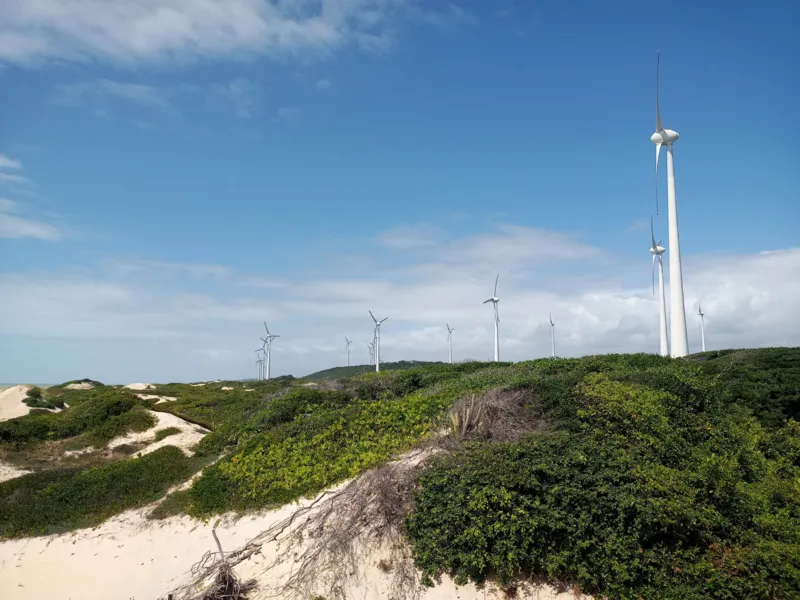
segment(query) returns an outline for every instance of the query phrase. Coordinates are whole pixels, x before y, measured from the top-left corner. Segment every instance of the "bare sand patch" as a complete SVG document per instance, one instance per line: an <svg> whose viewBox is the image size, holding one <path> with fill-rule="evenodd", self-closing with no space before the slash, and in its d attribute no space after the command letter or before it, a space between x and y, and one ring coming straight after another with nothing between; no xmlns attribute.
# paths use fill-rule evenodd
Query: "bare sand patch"
<svg viewBox="0 0 800 600"><path fill-rule="evenodd" d="M133 383L123 386L124 388L134 390L144 390L155 389L155 385L148 383Z"/></svg>
<svg viewBox="0 0 800 600"><path fill-rule="evenodd" d="M168 402L177 400L177 397L165 396L154 395L146 394L135 394L141 399L145 400L149 400L156 399L156 404Z"/></svg>
<svg viewBox="0 0 800 600"><path fill-rule="evenodd" d="M124 444L137 444L148 443L145 447L135 454L140 455L147 454L165 446L178 446L186 455L193 455L191 448L199 442L208 432L200 426L190 423L174 415L162 412L147 411L158 420L155 426L143 432L132 432L109 441L108 449L113 452L114 448ZM180 429L180 433L173 434L157 442L153 442L156 430L173 427Z"/></svg>
<svg viewBox="0 0 800 600"><path fill-rule="evenodd" d="M15 467L2 462L0 462L0 482L7 481L26 474L30 473L31 471Z"/></svg>
<svg viewBox="0 0 800 600"><path fill-rule="evenodd" d="M0 421L3 421L23 416L29 413L30 409L23 401L26 397L27 393L31 386L27 385L15 385L0 392Z"/></svg>
<svg viewBox="0 0 800 600"><path fill-rule="evenodd" d="M95 385L89 382L82 382L78 383L72 383L65 386L65 389L76 390L80 390L91 389L95 387Z"/></svg>

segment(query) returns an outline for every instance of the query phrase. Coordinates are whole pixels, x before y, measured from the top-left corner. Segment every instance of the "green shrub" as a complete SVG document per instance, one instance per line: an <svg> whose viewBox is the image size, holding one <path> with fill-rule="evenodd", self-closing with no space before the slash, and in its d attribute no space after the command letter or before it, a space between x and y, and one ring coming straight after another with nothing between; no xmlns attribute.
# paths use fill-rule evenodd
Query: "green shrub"
<svg viewBox="0 0 800 600"><path fill-rule="evenodd" d="M161 429L155 431L154 438L156 442L160 441L169 436L177 434L181 432L181 429L177 427L169 427Z"/></svg>
<svg viewBox="0 0 800 600"><path fill-rule="evenodd" d="M707 375L697 364L653 358L609 356L584 359L566 374L558 364L517 380L534 390L551 415L558 416L558 432L526 438L515 444L470 443L448 457L438 459L422 473L406 525L416 561L429 585L441 572L452 574L458 583L495 578L505 585L530 575L577 583L585 592L611 598L759 598L781 600L800 597L800 435L800 427L794 420L772 430L731 397L729 385ZM772 381L781 377L774 374L761 376Z"/></svg>
<svg viewBox="0 0 800 600"><path fill-rule="evenodd" d="M168 446L139 458L118 461L90 469L58 469L29 474L0 484L0 537L15 537L46 534L95 525L123 510L148 503L162 496L169 487L189 477L200 466L197 461L186 457L180 449Z"/></svg>

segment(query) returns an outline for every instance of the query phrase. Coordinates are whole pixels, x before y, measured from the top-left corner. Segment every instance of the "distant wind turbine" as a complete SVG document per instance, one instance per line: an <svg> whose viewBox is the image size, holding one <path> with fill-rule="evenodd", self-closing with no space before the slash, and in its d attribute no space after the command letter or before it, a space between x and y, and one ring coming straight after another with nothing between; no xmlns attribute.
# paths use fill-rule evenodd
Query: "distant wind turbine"
<svg viewBox="0 0 800 600"><path fill-rule="evenodd" d="M449 363L451 364L453 363L452 346L452 333L455 329L450 327L448 323L446 323L448 334L449 357Z"/></svg>
<svg viewBox="0 0 800 600"><path fill-rule="evenodd" d="M256 353L263 352L263 358L259 359L261 366L259 373L259 380L264 380L264 365L266 360L267 354L266 341L262 338L260 338L263 343L262 347L255 350Z"/></svg>
<svg viewBox="0 0 800 600"><path fill-rule="evenodd" d="M372 343L368 343L366 344L368 348L369 354L369 358L370 364L374 365L375 364L374 353L374 340Z"/></svg>
<svg viewBox="0 0 800 600"><path fill-rule="evenodd" d="M352 342L345 335L346 344L347 364L348 368L350 365L350 346Z"/></svg>
<svg viewBox="0 0 800 600"><path fill-rule="evenodd" d="M698 308L698 314L701 320L701 346L702 352L706 351L705 337L704 322L704 318L705 314L702 310L701 302Z"/></svg>
<svg viewBox="0 0 800 600"><path fill-rule="evenodd" d="M378 321L370 310L369 312L375 324L375 360L376 372L380 372L380 326L389 318L386 317Z"/></svg>
<svg viewBox="0 0 800 600"><path fill-rule="evenodd" d="M264 338L260 338L266 346L266 366L265 379L268 380L270 379L271 360L271 349L273 341L281 335L270 334L269 330L265 321L264 320L264 325L267 335L266 339Z"/></svg>
<svg viewBox="0 0 800 600"><path fill-rule="evenodd" d="M499 279L499 275L498 273L495 284L493 296L485 301L484 304L491 302L493 304L495 325L494 336L494 361L498 363L500 359L499 342L499 316L498 307L499 299L497 296L497 288Z"/></svg>
<svg viewBox="0 0 800 600"><path fill-rule="evenodd" d="M257 368L258 366L258 372L257 379L259 382L262 378L263 360L259 357L256 362Z"/></svg>
<svg viewBox="0 0 800 600"><path fill-rule="evenodd" d="M656 146L656 207L658 215L658 198L657 193L659 156L661 147L666 145L667 157L669 247L670 321L671 357L683 357L688 355L688 339L683 286L679 237L677 203L676 198L673 153L673 144L679 139L679 135L676 131L664 128L661 121L659 103L659 79L660 51L657 61L656 96L656 132L649 138Z"/></svg>
<svg viewBox="0 0 800 600"><path fill-rule="evenodd" d="M651 247L649 251L653 258L652 279L653 294L655 294L655 279L656 261L658 264L658 275L660 303L659 319L660 325L660 352L661 356L669 356L669 341L667 327L666 305L664 284L663 265L663 254L666 250L661 246L661 242L656 242L654 235L653 220L651 215Z"/></svg>
<svg viewBox="0 0 800 600"><path fill-rule="evenodd" d="M552 315L550 312L549 317L551 340L551 358L555 358L556 354L555 353L555 334L554 332L555 328L555 324L552 319Z"/></svg>

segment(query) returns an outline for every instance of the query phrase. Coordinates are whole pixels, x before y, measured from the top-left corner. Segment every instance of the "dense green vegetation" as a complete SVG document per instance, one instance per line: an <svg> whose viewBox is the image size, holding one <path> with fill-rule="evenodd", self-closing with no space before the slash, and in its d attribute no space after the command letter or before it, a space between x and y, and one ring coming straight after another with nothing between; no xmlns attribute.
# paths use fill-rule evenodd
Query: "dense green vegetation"
<svg viewBox="0 0 800 600"><path fill-rule="evenodd" d="M433 462L421 475L407 527L417 563L429 583L444 571L461 583L495 578L506 585L530 576L577 583L583 591L612 598L746 598L787 599L800 597L800 424L786 417L796 414L800 350L770 349L697 357L695 361L673 361L647 356L611 356L517 365L508 369L509 383L530 393L529 406L553 425L549 430L506 445L475 441Z"/></svg>
<svg viewBox="0 0 800 600"><path fill-rule="evenodd" d="M359 365L336 367L317 372L304 376L303 379L311 381L350 378L376 371L374 365L364 364L366 365ZM399 361L391 362L381 363L381 371L387 371L400 370L429 365L440 365L445 363L437 362L413 361Z"/></svg>
<svg viewBox="0 0 800 600"><path fill-rule="evenodd" d="M140 458L122 460L87 469L54 469L26 475L0 484L0 536L16 537L54 533L82 527L94 526L123 510L151 502L162 496L170 486L185 480L202 466L201 460L187 458L178 448L167 446Z"/></svg>
<svg viewBox="0 0 800 600"><path fill-rule="evenodd" d="M495 402L514 396L516 415L541 425L520 436L491 435L491 427L463 427L421 471L405 515L405 528L418 567L429 584L446 572L459 582L495 580L510 585L530 578L572 583L599 598L738 599L786 600L800 597L800 398L800 348L708 352L677 361L650 355L617 355L510 363L425 364L389 363L379 375L352 366L347 378L334 381L343 371L329 370L312 375L316 382L287 378L265 382L214 382L199 386L168 383L142 393L178 398L157 405L123 389L103 386L88 390L47 389L41 396L44 402L65 402L70 408L58 413L39 413L0 424L0 444L22 446L78 436L100 444L119 431L136 427L145 407L174 414L209 429L191 460L170 446L139 459L125 459L90 469L55 469L0 483L0 535L23 535L90 524L155 497L196 470L199 461L212 462L190 489L173 494L152 513L155 518L184 512L203 517L230 510L260 509L308 496L384 462L449 428L451 406L466 398L476 418L492 419L492 411L478 409L493 393ZM26 515L24 504L42 506Z"/></svg>

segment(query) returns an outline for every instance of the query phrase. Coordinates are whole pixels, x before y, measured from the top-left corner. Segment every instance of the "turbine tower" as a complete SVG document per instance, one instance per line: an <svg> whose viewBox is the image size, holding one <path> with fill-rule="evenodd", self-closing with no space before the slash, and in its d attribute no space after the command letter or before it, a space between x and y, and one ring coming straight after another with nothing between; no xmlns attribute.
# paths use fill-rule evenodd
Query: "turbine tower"
<svg viewBox="0 0 800 600"><path fill-rule="evenodd" d="M271 356L271 348L273 341L281 335L270 334L269 330L265 321L264 320L264 325L267 335L266 339L264 338L260 338L264 343L266 347L266 366L265 379L268 380L270 379Z"/></svg>
<svg viewBox="0 0 800 600"><path fill-rule="evenodd" d="M258 371L257 380L260 381L262 377L263 361L261 358L258 358L256 362L257 368L258 366Z"/></svg>
<svg viewBox="0 0 800 600"><path fill-rule="evenodd" d="M704 322L704 318L705 314L702 310L701 302L698 308L698 314L701 320L701 346L702 352L706 351L705 337Z"/></svg>
<svg viewBox="0 0 800 600"><path fill-rule="evenodd" d="M688 355L688 340L680 252L677 204L676 200L673 149L673 143L679 139L679 134L675 131L663 127L660 115L658 82L659 78L660 56L659 52L657 63L656 96L656 132L651 136L651 140L656 146L656 206L658 215L658 198L657 194L658 182L658 170L660 150L662 146L666 147L667 157L669 244L670 319L671 357L683 357Z"/></svg>
<svg viewBox="0 0 800 600"><path fill-rule="evenodd" d="M555 358L556 354L555 353L555 333L554 335L555 324L552 319L552 315L550 312L549 317L551 340L551 358Z"/></svg>
<svg viewBox="0 0 800 600"><path fill-rule="evenodd" d="M263 352L264 356L258 360L261 364L259 371L259 381L264 379L263 372L264 374L264 366L266 359L267 354L266 343L263 338L259 338L264 342L261 348L255 350L256 353Z"/></svg>
<svg viewBox="0 0 800 600"><path fill-rule="evenodd" d="M350 346L352 342L345 335L346 344L347 364L348 368L350 365Z"/></svg>
<svg viewBox="0 0 800 600"><path fill-rule="evenodd" d="M493 296L485 301L484 304L491 302L493 304L495 321L494 338L494 361L499 363L499 318L498 307L499 299L497 296L497 287L499 279L499 273L496 279Z"/></svg>
<svg viewBox="0 0 800 600"><path fill-rule="evenodd" d="M450 327L448 323L446 323L448 334L449 357L449 363L451 364L453 363L452 350L452 333L455 329Z"/></svg>
<svg viewBox="0 0 800 600"><path fill-rule="evenodd" d="M666 250L661 246L661 242L656 242L654 235L653 224L653 220L651 215L651 247L649 251L651 253L653 261L652 280L653 293L655 294L655 278L656 260L658 263L658 271L660 306L659 318L660 326L660 356L669 356L669 342L667 326L666 306L663 271L663 254Z"/></svg>
<svg viewBox="0 0 800 600"><path fill-rule="evenodd" d="M374 353L375 359L376 372L380 372L380 327L382 323L386 321L388 317L381 319L380 321L376 319L370 310L369 312L375 324L375 335L374 339L375 349Z"/></svg>
<svg viewBox="0 0 800 600"><path fill-rule="evenodd" d="M374 355L374 342L372 343L368 343L366 344L368 348L369 354L369 358L370 364L374 365L375 364Z"/></svg>

